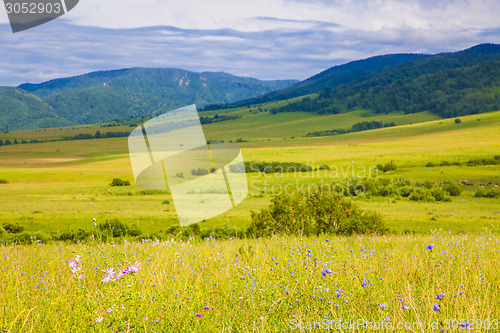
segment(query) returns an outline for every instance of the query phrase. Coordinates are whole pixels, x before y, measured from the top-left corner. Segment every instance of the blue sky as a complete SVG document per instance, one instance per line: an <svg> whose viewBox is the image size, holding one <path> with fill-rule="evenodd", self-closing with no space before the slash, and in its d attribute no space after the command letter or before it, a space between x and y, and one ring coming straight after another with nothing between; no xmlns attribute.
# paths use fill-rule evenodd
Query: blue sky
<svg viewBox="0 0 500 333"><path fill-rule="evenodd" d="M16 34L11 33L5 9L0 7L0 85L15 85L26 82L38 82L100 70L130 67L174 67L197 71L221 71L264 79L304 79L332 66L380 54L409 52L432 53L456 51L484 42L500 43L500 5L498 0L311 0L214 0L210 1L192 0L80 0L79 4L68 14L44 25Z"/></svg>

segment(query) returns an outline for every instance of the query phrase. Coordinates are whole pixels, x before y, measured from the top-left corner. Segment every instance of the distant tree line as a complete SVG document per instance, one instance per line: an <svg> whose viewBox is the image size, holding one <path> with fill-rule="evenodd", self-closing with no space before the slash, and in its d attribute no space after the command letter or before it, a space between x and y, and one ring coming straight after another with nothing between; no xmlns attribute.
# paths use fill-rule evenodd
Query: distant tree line
<svg viewBox="0 0 500 333"><path fill-rule="evenodd" d="M94 135L87 133L81 133L74 136L68 137L64 137L64 140L85 140L91 139L112 138L127 137L129 136L131 132L110 132L102 133L98 130Z"/></svg>
<svg viewBox="0 0 500 333"><path fill-rule="evenodd" d="M218 115L218 114L213 117L205 116L200 117L200 120L201 124L207 124L224 121L233 120L240 118L240 116L235 115L231 116L225 115Z"/></svg>
<svg viewBox="0 0 500 333"><path fill-rule="evenodd" d="M309 132L306 136L310 137L325 136L329 136L354 132L357 132L386 127L393 127L397 125L393 122L389 123L385 123L385 124L380 121L373 121L369 122L359 122L353 125L352 125L351 129L338 129L322 131Z"/></svg>

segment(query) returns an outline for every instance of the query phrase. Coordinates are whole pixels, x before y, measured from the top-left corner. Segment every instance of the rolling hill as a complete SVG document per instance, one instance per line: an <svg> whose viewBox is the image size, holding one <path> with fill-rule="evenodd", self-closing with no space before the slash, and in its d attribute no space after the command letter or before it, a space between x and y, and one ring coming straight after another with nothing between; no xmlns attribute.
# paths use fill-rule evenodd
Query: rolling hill
<svg viewBox="0 0 500 333"><path fill-rule="evenodd" d="M210 105L206 106L204 110L212 110L248 106L278 100L284 100L321 91L323 89L327 87L334 87L354 81L362 77L366 77L374 73L389 67L395 66L405 62L422 58L427 57L427 55L421 54L388 54L350 62L342 65L332 67L303 81L294 84L285 88L265 94L265 95L228 104Z"/></svg>
<svg viewBox="0 0 500 333"><path fill-rule="evenodd" d="M59 126L75 124L87 124L126 118L152 115L162 113L174 108L194 103L201 106L212 103L225 103L256 96L285 87L298 81L291 80L263 81L251 78L234 76L230 74L209 72L197 73L180 69L160 68L132 68L119 70L95 72L79 76L53 80L38 84L23 84L16 88L7 87L0 92L0 130L11 129L9 130ZM18 121L11 116L19 113L24 116Z"/></svg>
<svg viewBox="0 0 500 333"><path fill-rule="evenodd" d="M53 108L47 103L38 97L18 88L10 87L0 87L0 131L6 131L27 128L39 128L59 126L69 126L74 123L57 114Z"/></svg>
<svg viewBox="0 0 500 333"><path fill-rule="evenodd" d="M290 103L274 110L275 113L300 111L320 114L345 112L360 108L372 110L378 113L387 113L399 111L410 113L429 111L442 117L452 117L491 111L500 109L500 45L488 44L483 44L460 52L439 54L410 61L380 71L371 75L337 87L327 87L320 92L317 98L305 98L300 101Z"/></svg>

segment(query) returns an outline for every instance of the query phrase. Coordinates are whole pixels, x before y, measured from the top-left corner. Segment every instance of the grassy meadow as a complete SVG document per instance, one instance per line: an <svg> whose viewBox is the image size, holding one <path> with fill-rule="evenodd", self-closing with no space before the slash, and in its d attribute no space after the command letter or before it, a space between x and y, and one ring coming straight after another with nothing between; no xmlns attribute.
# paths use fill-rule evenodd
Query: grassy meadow
<svg viewBox="0 0 500 333"><path fill-rule="evenodd" d="M0 329L9 332L287 332L326 329L365 332L401 330L415 332L447 331L454 332L464 329L497 331L500 299L499 247L497 237L489 232L471 236L439 232L424 236L319 237L299 238L289 236L255 239L126 242L121 244L90 242L72 245L60 244L0 247L0 302L1 306ZM124 270L126 266L140 264L141 270L104 283L106 269ZM73 274L69 265L76 255L81 261Z"/></svg>
<svg viewBox="0 0 500 333"><path fill-rule="evenodd" d="M499 250L500 198L474 197L479 189L493 190L500 181L500 165L467 164L472 160L492 159L500 153L500 111L462 117L459 124L453 119L440 119L428 113L375 115L363 110L337 115L315 116L298 113L269 114L270 104L262 112L255 108L223 111L242 115L239 119L203 125L207 140L246 141L239 143L246 162L295 162L314 167L316 171L289 173L247 173L250 195L237 207L221 215L199 223L201 230L229 225L242 231L249 225L252 211L258 211L268 205L272 197L288 186L309 188L369 176L392 181L401 177L417 185L460 181L461 193L447 201L412 201L400 195L363 195L348 197L362 208L377 211L391 232L380 236L341 236L323 235L307 237L280 236L256 239L181 239L169 233L167 229L178 224L172 199L168 193L145 191L135 184L128 155L127 138L116 138L63 141L64 137L85 133L131 130L130 124L108 127L97 125L1 133L0 140L37 140L42 142L0 146L0 200L0 224L21 224L32 238L29 245L10 245L5 233L0 238L0 330L11 332L285 332L307 329L307 323L319 322L333 329L345 322L363 319L390 331L387 325L411 324L410 332L457 331L467 328L488 331L498 328L500 296ZM75 243L44 241L78 229L93 231L94 223L114 219L141 230L141 236L104 242L97 238ZM358 121L395 122L398 126L333 136L306 137L308 132L349 128ZM141 270L126 273L110 282L101 282L111 267L120 272L138 262ZM374 332L369 326L340 326L339 331ZM109 184L115 178L131 181L131 186L114 187ZM393 161L397 168L385 173L374 168ZM76 269L75 274L70 272L70 262ZM80 254L81 263L72 261ZM316 170L325 164L329 170Z"/></svg>
<svg viewBox="0 0 500 333"><path fill-rule="evenodd" d="M201 228L210 228L230 223L238 228L244 228L249 223L251 210L257 211L268 204L271 196L288 184L298 187L304 185L327 184L343 178L370 176L393 179L400 177L416 182L436 182L466 180L472 186L463 186L463 193L449 202L413 202L397 197L353 197L361 207L376 210L385 217L386 222L394 231L423 232L441 228L457 232L491 229L496 233L500 230L498 220L499 198L473 198L481 184L500 183L499 165L462 165L438 166L444 161L465 163L472 159L492 158L500 153L500 111L485 114L463 117L459 125L452 119L441 119L421 122L427 115L388 115L392 121L399 117L402 122L418 122L413 124L334 136L318 137L290 136L269 140L255 139L240 143L246 161L298 162L316 168L322 165L330 166L330 171L301 172L278 174L248 173L249 197L234 209L200 224ZM42 232L50 235L80 228L90 230L89 219L95 218L100 221L116 218L125 223L136 225L148 234L160 236L171 226L177 224L175 209L168 194L146 192L134 184L129 158L126 138L56 141L1 146L0 179L8 180L8 184L0 184L0 223L18 222L25 226L28 232ZM355 113L310 117L310 127L305 118L303 128L320 129L337 128L339 122L345 127L359 121L362 117ZM44 132L53 141L59 131L69 136L81 133L82 128L55 129L2 133L12 138L27 139ZM287 126L282 113L275 115L263 112L248 118L248 132L260 126L251 119L279 117L270 122L270 133L276 133ZM226 128L247 118L204 125L207 140L217 140L226 135ZM388 172L376 172L375 165L394 161L398 169ZM114 177L122 178L133 183L128 187L113 187L109 185ZM291 129L302 115L293 113L288 120ZM89 134L103 128L96 125L83 127ZM130 127L126 125L108 128L119 131ZM436 167L425 167L430 162L436 163ZM318 127L323 117L322 128Z"/></svg>

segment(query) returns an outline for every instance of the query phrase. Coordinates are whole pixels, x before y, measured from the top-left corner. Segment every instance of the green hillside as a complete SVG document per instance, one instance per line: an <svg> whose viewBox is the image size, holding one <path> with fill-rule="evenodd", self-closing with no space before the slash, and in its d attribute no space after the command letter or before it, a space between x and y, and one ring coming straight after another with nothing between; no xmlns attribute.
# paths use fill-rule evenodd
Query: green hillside
<svg viewBox="0 0 500 333"><path fill-rule="evenodd" d="M0 118L2 126L12 130L63 126L74 124L86 124L158 114L179 107L191 104L204 105L212 103L226 103L260 95L283 88L297 82L293 80L263 81L251 78L239 77L224 73L196 73L180 69L158 68L134 68L118 70L96 72L74 77L58 79L38 84L22 84L16 89L7 87L0 92ZM14 114L23 116L18 119L11 118ZM11 91L25 92L17 94Z"/></svg>
<svg viewBox="0 0 500 333"><path fill-rule="evenodd" d="M272 111L276 113L296 111L321 114L328 113L340 113L359 108L369 109L379 113L388 113L398 111L409 113L429 111L442 117L452 117L491 111L500 109L500 45L484 44L461 52L435 55L411 61L383 70L365 78L334 88L325 88L315 99L305 98L300 101L288 104Z"/></svg>
<svg viewBox="0 0 500 333"><path fill-rule="evenodd" d="M261 96L233 103L220 105L208 105L204 110L213 110L231 107L240 107L252 105L278 100L284 100L312 93L318 92L327 87L334 87L357 80L359 78L367 76L384 69L393 66L412 60L418 59L428 56L420 54L391 54L387 55L377 56L361 60L353 61L348 63L330 68L305 80L292 85L283 89L271 92Z"/></svg>
<svg viewBox="0 0 500 333"><path fill-rule="evenodd" d="M6 131L24 128L40 128L52 126L69 126L74 123L62 117L47 103L38 97L20 89L12 87L0 87L0 131Z"/></svg>

